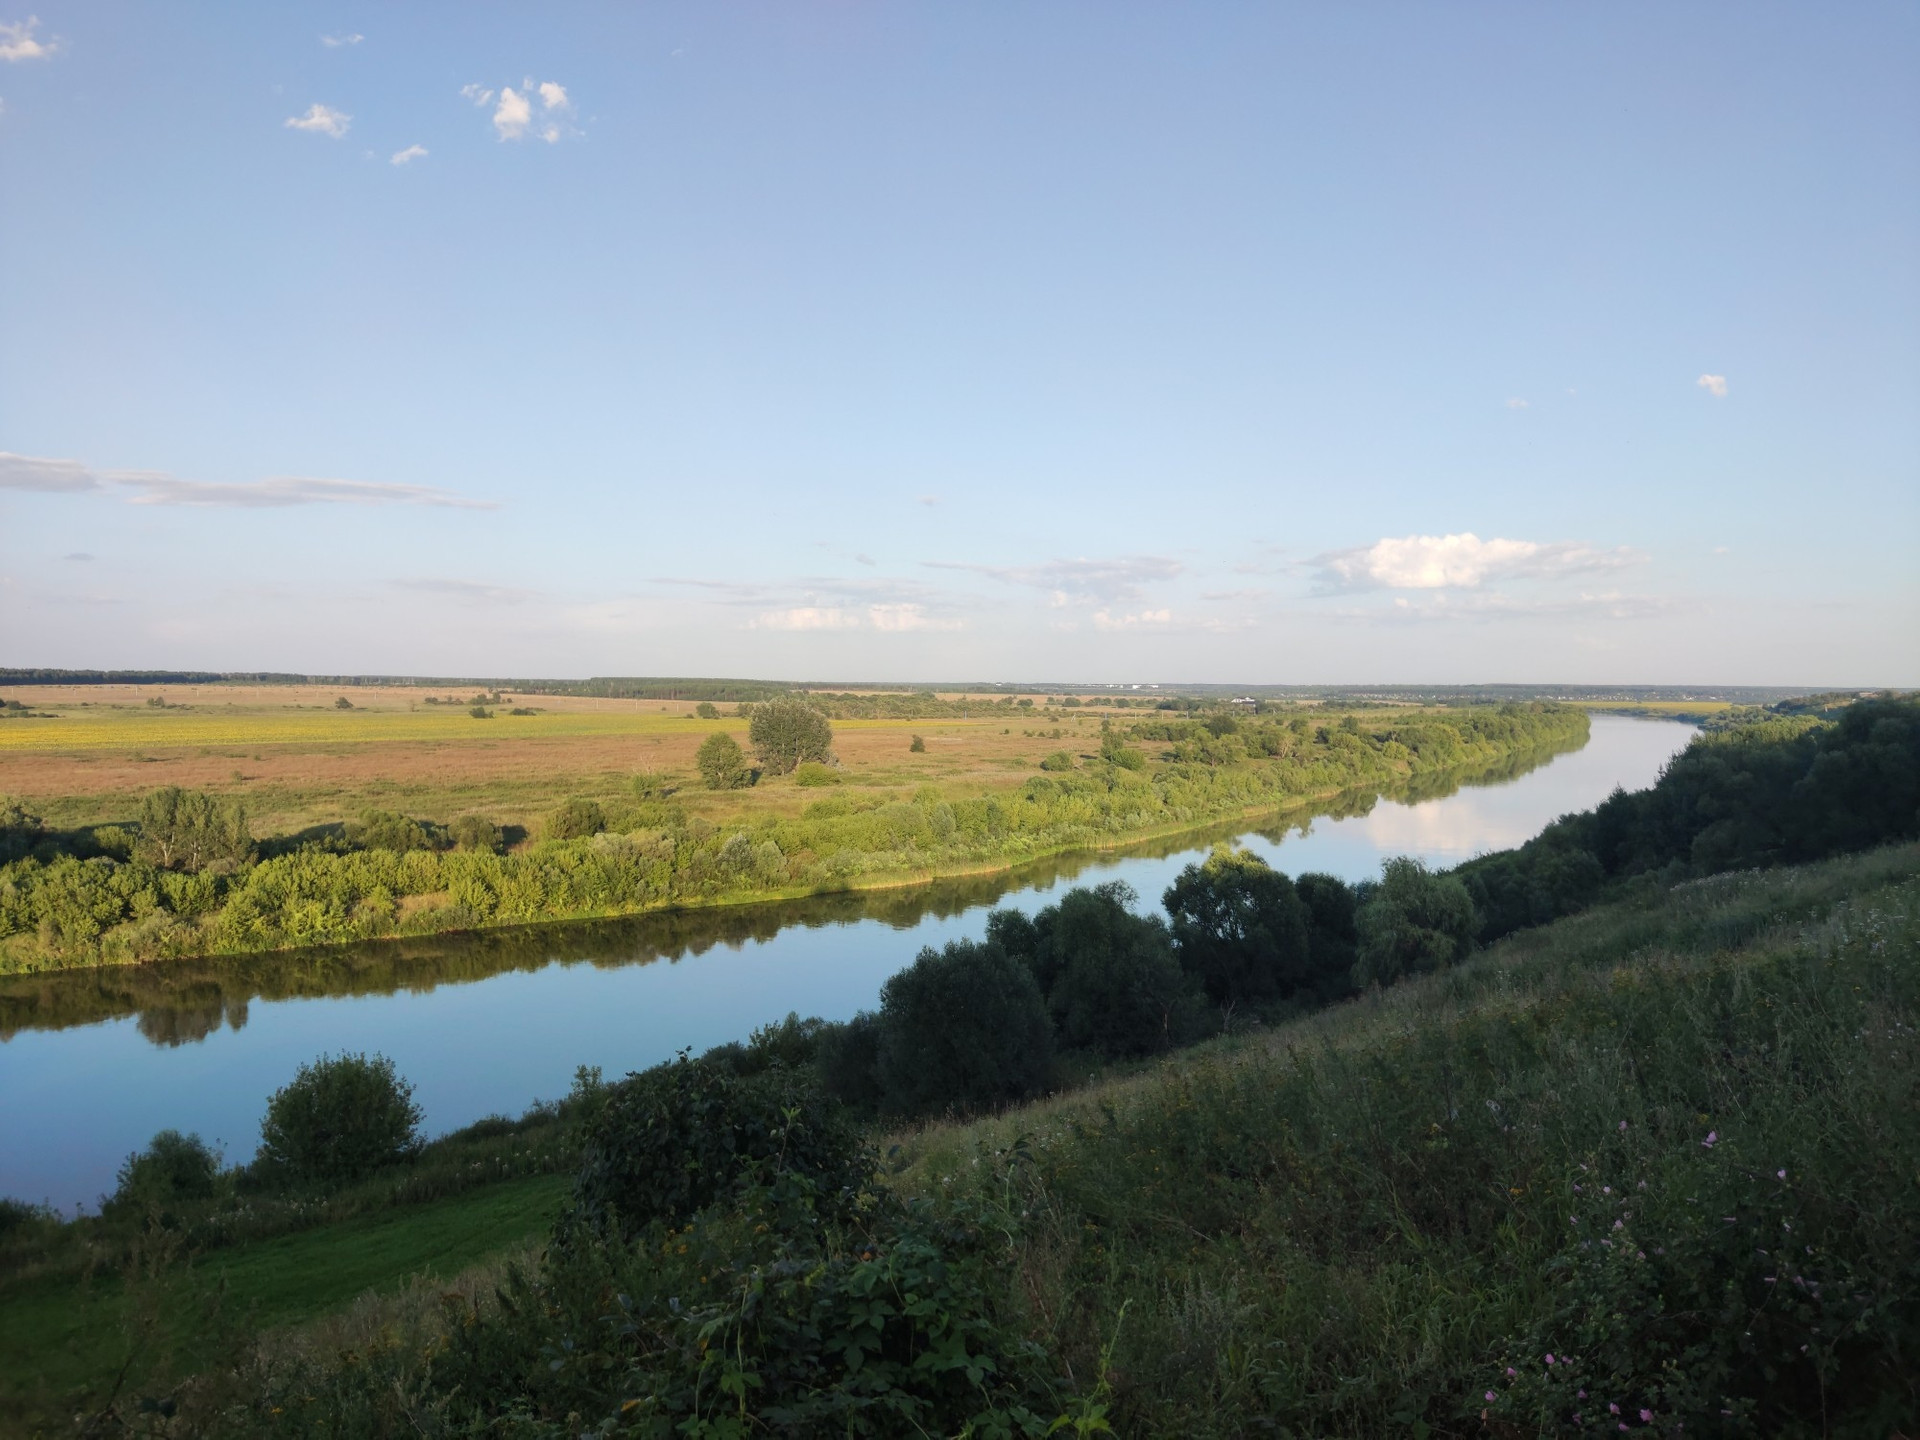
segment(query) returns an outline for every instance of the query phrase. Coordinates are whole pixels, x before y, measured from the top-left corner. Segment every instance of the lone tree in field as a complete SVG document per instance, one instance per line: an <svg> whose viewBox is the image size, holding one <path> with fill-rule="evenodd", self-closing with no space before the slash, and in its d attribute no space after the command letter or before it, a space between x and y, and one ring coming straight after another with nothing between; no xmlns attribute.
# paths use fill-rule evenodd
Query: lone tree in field
<svg viewBox="0 0 1920 1440"><path fill-rule="evenodd" d="M708 788L718 790L741 788L749 783L750 775L743 750L731 736L723 732L716 732L703 741L696 754L696 764Z"/></svg>
<svg viewBox="0 0 1920 1440"><path fill-rule="evenodd" d="M134 850L138 858L159 868L192 871L213 867L227 868L245 863L254 852L244 807L237 800L227 801L209 794L167 786L146 795L140 814L140 834Z"/></svg>
<svg viewBox="0 0 1920 1440"><path fill-rule="evenodd" d="M755 707L749 726L750 739L763 766L771 775L789 774L804 762L831 762L832 731L826 716L801 700L777 699Z"/></svg>

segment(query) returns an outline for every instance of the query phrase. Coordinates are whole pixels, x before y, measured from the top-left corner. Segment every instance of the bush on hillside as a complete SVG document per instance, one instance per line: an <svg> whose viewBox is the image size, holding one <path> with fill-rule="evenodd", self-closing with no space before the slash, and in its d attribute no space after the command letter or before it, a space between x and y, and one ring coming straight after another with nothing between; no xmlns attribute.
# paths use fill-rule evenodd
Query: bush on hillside
<svg viewBox="0 0 1920 1440"><path fill-rule="evenodd" d="M1354 889L1335 876L1310 872L1295 877L1295 891L1308 913L1310 967L1322 999L1332 1000L1349 992L1352 984L1352 968L1357 957L1358 935L1355 920L1357 905Z"/></svg>
<svg viewBox="0 0 1920 1440"><path fill-rule="evenodd" d="M1204 863L1187 865L1163 897L1180 966L1198 980L1215 1005L1256 1005L1290 997L1313 985L1309 913L1288 877L1273 870L1257 854L1218 846Z"/></svg>
<svg viewBox="0 0 1920 1440"><path fill-rule="evenodd" d="M294 1080L271 1096L262 1122L259 1163L265 1170L303 1183L344 1184L408 1157L417 1149L421 1112L412 1099L413 1087L397 1075L392 1061L386 1057L346 1054L322 1057L301 1067Z"/></svg>
<svg viewBox="0 0 1920 1440"><path fill-rule="evenodd" d="M806 762L795 768L794 775L794 782L797 786L814 788L843 784L843 777L839 771L831 766L816 762Z"/></svg>
<svg viewBox="0 0 1920 1440"><path fill-rule="evenodd" d="M117 1172L115 1192L102 1203L102 1213L114 1218L164 1212L182 1201L206 1200L216 1192L222 1167L220 1155L196 1134L186 1135L170 1128L156 1134L145 1149L128 1156Z"/></svg>
<svg viewBox="0 0 1920 1440"><path fill-rule="evenodd" d="M448 837L455 848L464 851L477 851L498 852L502 849L503 838L500 828L482 816L466 815L458 818L449 826Z"/></svg>
<svg viewBox="0 0 1920 1440"><path fill-rule="evenodd" d="M1044 1001L1030 970L996 944L955 939L940 950L925 947L911 965L888 979L882 988L875 1069L883 1107L890 1113L905 1115L985 1109L1033 1096L1046 1086L1052 1059L1052 1034Z"/></svg>
<svg viewBox="0 0 1920 1440"><path fill-rule="evenodd" d="M1358 942L1353 984L1358 988L1390 984L1405 976L1444 969L1464 959L1471 952L1479 922L1467 887L1454 876L1434 873L1418 860L1402 856L1385 862L1382 879L1355 915Z"/></svg>
<svg viewBox="0 0 1920 1440"><path fill-rule="evenodd" d="M809 761L825 764L831 760L832 731L827 717L810 705L795 699L776 699L754 707L749 726L750 740L763 767L774 776L789 774L800 764Z"/></svg>
<svg viewBox="0 0 1920 1440"><path fill-rule="evenodd" d="M744 1187L788 1176L802 1178L828 1208L850 1209L872 1175L873 1156L807 1070L775 1065L757 1074L739 1074L727 1065L683 1056L607 1087L600 1109L586 1130L571 1220L598 1234L630 1236L655 1221L678 1225L714 1204L736 1197Z"/></svg>
<svg viewBox="0 0 1920 1440"><path fill-rule="evenodd" d="M398 853L442 848L429 822L422 822L400 814L370 808L363 812L358 822L348 827L347 835L350 842L361 849L381 849Z"/></svg>

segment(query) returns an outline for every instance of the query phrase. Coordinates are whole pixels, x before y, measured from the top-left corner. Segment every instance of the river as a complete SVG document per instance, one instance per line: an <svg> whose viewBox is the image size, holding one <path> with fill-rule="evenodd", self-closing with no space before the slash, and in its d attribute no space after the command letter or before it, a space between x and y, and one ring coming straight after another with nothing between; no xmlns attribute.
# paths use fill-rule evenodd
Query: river
<svg viewBox="0 0 1920 1440"><path fill-rule="evenodd" d="M1407 853L1439 866L1523 843L1558 815L1592 806L1617 787L1643 789L1695 732L1682 723L1595 716L1586 746L1424 798L1348 797L1309 819L1306 812L1144 844L1123 852L1055 859L996 876L869 894L472 936L389 942L322 952L109 969L0 981L0 1195L89 1208L111 1186L118 1163L164 1127L201 1133L237 1163L252 1156L267 1096L317 1054L347 1051L387 1054L413 1083L430 1134L565 1093L577 1065L600 1066L609 1077L736 1038L791 1011L840 1020L875 1004L881 983L925 946L982 934L991 907L1043 908L1067 885L1123 880L1151 907L1181 868L1233 837L1291 875L1316 870L1354 881L1376 875L1382 859Z"/></svg>

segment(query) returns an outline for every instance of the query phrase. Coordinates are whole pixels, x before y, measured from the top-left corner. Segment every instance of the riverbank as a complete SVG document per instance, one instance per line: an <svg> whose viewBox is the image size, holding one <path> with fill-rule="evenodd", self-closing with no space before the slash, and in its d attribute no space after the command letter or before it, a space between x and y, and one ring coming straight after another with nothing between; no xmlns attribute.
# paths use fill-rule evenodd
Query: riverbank
<svg viewBox="0 0 1920 1440"><path fill-rule="evenodd" d="M126 827L93 827L0 868L0 974L26 974L180 958L258 954L390 937L410 937L914 887L937 880L998 875L1045 858L1106 851L1237 819L1296 810L1358 790L1419 792L1461 776L1535 763L1585 743L1589 719L1576 707L1537 704L1334 717L1157 719L1078 737L1098 749L1054 752L1041 772L986 790L834 784L794 813L785 794L774 794L770 812L718 824L695 808L701 797L648 771L626 802L595 806L598 834L536 841L510 851L356 848L328 835L221 873L179 874L141 862Z"/></svg>

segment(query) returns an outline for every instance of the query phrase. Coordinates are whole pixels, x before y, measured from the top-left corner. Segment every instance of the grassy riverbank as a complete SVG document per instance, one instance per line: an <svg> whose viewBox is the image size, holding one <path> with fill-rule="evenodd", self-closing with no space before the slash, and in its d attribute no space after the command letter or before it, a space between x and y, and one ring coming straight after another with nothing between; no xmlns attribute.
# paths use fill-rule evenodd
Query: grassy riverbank
<svg viewBox="0 0 1920 1440"><path fill-rule="evenodd" d="M230 858L187 870L149 855L115 788L97 792L87 808L55 797L51 813L100 817L62 830L17 804L9 812L6 852L19 856L0 868L0 973L24 973L188 956L234 954L912 884L943 876L999 872L1038 858L1112 846L1361 790L1399 790L1583 744L1588 718L1572 706L1534 705L1205 716L1016 712L939 721L841 721L834 742L847 762L738 790L708 791L647 748L587 794L548 791L539 838L513 839L529 827L471 811L470 776L423 814L343 815L256 843L228 842ZM265 728L367 724L371 749L388 744L386 726L420 725L423 756L445 746L451 717L439 706L431 714L267 716ZM101 719L14 722L0 743L15 760L58 737L158 723L135 713ZM256 792L241 771L231 788L200 792L231 829ZM445 767L540 747L474 720L488 738ZM738 721L693 719L676 737L678 747ZM887 733L898 753L863 761L852 757ZM636 739L670 721L635 713ZM245 730L246 717L219 716L217 730ZM35 776L57 768L45 754Z"/></svg>
<svg viewBox="0 0 1920 1440"><path fill-rule="evenodd" d="M1305 1433L1578 1434L1605 1403L1620 1403L1635 1434L1668 1434L1674 1414L1737 1412L1684 1433L1790 1433L1824 1385L1842 1433L1885 1435L1920 1408L1900 1347L1916 1340L1912 1296L1920 1291L1920 1120L1910 1051L1920 1019L1920 847L1908 845L1812 865L1652 887L1498 943L1465 964L1270 1030L1228 1037L995 1117L882 1136L891 1189L1001 1226L995 1322L1044 1353L1060 1410L1098 1398L1123 1434L1242 1435L1259 1420ZM219 1245L127 1286L107 1264L75 1265L73 1245L112 1251L104 1221L13 1244L0 1315L16 1383L4 1412L15 1434L103 1400L131 1352L121 1399L161 1398L184 1407L174 1433L254 1433L291 1394L344 1396L391 1383L422 1416L442 1414L423 1365L462 1315L490 1316L505 1257L543 1242L560 1181L535 1175L423 1198L382 1180L333 1221ZM489 1150L524 1154L538 1130L467 1138L450 1174ZM155 1313L202 1315L224 1272L228 1323L145 1320ZM218 1353L220 1379L178 1386ZM345 1423L331 1399L300 1424ZM406 1284L430 1272L446 1306ZM329 1321L356 1287L366 1292L347 1319Z"/></svg>

